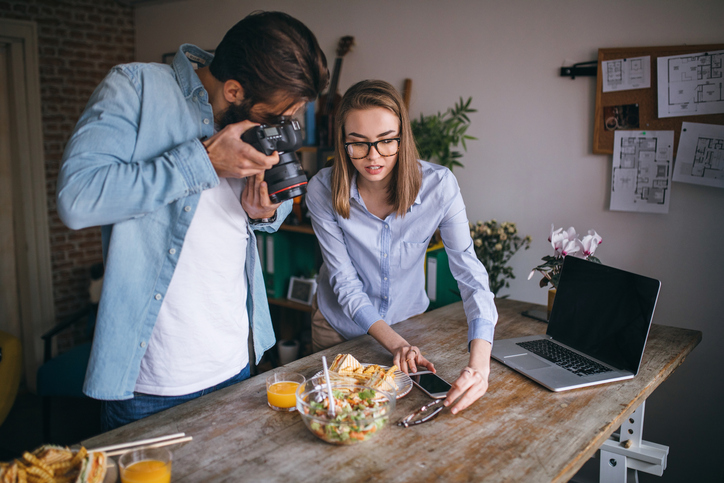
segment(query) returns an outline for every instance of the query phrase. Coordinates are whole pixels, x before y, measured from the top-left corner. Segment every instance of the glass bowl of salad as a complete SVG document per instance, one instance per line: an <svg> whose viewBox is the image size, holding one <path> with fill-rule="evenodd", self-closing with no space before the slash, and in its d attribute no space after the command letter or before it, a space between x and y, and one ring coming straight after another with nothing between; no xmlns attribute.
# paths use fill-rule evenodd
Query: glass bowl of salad
<svg viewBox="0 0 724 483"><path fill-rule="evenodd" d="M332 390L335 407L335 416L331 416L328 411L328 404L327 388L323 377L314 377L299 386L296 395L297 409L309 430L325 442L341 445L351 445L370 440L388 424L395 405L396 399L394 394L370 387L356 384L332 384Z"/></svg>

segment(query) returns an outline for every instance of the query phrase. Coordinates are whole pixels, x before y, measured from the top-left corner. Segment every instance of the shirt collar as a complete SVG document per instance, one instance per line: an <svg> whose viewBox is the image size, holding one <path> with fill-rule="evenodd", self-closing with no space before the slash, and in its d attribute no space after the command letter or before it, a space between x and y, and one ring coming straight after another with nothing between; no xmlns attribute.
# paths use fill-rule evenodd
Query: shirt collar
<svg viewBox="0 0 724 483"><path fill-rule="evenodd" d="M358 174L356 170L355 170L352 177L350 185L350 200L356 200L358 203L363 204L357 186L357 182L356 184Z"/></svg>
<svg viewBox="0 0 724 483"><path fill-rule="evenodd" d="M194 45L190 44L183 44L174 58L172 65L182 91L185 97L191 97L196 90L204 89L203 85L195 72L195 68L200 67L206 67L213 60L213 55L206 52Z"/></svg>
<svg viewBox="0 0 724 483"><path fill-rule="evenodd" d="M350 190L350 200L356 200L358 203L363 204L358 190L356 181L357 181L358 172L355 170L351 181ZM421 198L422 186L418 192L418 193L414 202L412 206L421 204ZM408 208L408 212L411 211L412 207Z"/></svg>

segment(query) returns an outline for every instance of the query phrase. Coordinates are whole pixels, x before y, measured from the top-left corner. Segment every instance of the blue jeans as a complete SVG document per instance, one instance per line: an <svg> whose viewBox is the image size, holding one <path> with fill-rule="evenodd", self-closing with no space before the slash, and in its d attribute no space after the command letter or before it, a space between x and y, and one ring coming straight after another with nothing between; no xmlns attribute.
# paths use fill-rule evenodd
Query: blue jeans
<svg viewBox="0 0 724 483"><path fill-rule="evenodd" d="M250 377L250 367L248 363L238 374L212 387L186 395L178 396L160 396L135 392L132 399L124 400L102 401L101 410L101 430L105 432L141 419L191 400L245 380Z"/></svg>

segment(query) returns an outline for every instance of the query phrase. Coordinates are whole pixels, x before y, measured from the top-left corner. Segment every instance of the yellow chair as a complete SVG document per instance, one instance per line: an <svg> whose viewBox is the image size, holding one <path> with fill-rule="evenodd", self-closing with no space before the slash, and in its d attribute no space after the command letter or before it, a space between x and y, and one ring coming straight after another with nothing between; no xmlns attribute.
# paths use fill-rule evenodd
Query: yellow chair
<svg viewBox="0 0 724 483"><path fill-rule="evenodd" d="M13 406L18 390L21 378L22 370L22 347L19 339L8 333L0 331L0 424L1 426Z"/></svg>

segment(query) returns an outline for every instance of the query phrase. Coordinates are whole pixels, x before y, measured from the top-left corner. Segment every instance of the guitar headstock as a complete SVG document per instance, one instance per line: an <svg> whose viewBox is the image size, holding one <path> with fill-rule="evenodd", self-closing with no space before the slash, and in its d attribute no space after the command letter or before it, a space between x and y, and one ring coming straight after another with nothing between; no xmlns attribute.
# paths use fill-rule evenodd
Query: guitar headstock
<svg viewBox="0 0 724 483"><path fill-rule="evenodd" d="M336 54L339 57L343 57L351 50L355 43L353 36L345 36L340 39L337 47Z"/></svg>

